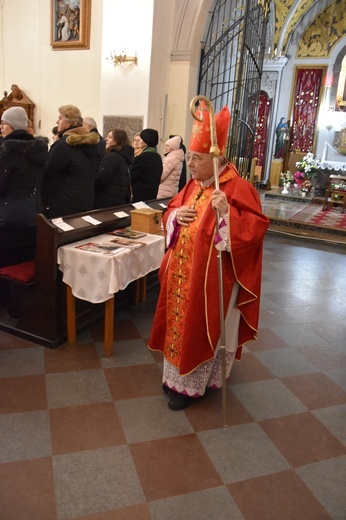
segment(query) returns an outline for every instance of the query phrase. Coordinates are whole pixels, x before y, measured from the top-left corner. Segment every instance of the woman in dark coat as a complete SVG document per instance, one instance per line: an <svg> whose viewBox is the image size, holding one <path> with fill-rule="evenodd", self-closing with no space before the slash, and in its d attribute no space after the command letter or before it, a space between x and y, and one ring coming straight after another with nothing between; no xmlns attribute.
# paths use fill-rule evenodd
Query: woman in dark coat
<svg viewBox="0 0 346 520"><path fill-rule="evenodd" d="M36 223L35 218L37 212L42 211L40 197L40 188L44 167L48 154L48 139L40 137L34 137L27 132L28 118L23 107L12 107L4 112L1 117L1 132L3 139L0 146L0 267L11 265L34 259L35 255Z"/></svg>
<svg viewBox="0 0 346 520"><path fill-rule="evenodd" d="M82 125L83 121L80 110L73 105L64 105L59 108L59 114L57 122L59 139L50 148L47 162L45 166L44 176L42 184L42 192L45 211L49 219L88 211L94 209L94 190L98 164L98 147L99 139L98 134L89 132L87 128Z"/></svg>
<svg viewBox="0 0 346 520"><path fill-rule="evenodd" d="M129 141L127 133L120 129L114 129L109 132L106 138L106 154L101 161L99 166L95 184L95 208L103 208L116 206L126 204L130 202L130 179L129 170L133 162L134 154L133 148L129 145Z"/></svg>
<svg viewBox="0 0 346 520"><path fill-rule="evenodd" d="M131 178L133 194L133 202L146 201L156 199L160 182L163 169L162 159L157 149L159 138L158 133L156 130L148 128L141 131L140 136L146 145L141 154L136 157L131 168Z"/></svg>

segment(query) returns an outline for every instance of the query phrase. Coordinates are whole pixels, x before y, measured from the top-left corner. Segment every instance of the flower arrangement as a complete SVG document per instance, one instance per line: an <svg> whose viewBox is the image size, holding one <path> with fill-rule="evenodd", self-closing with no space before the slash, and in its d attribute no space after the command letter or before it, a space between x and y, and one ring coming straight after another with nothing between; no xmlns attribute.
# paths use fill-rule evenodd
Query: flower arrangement
<svg viewBox="0 0 346 520"><path fill-rule="evenodd" d="M290 186L294 179L290 171L286 171L288 172L282 172L280 175L281 182L283 186Z"/></svg>
<svg viewBox="0 0 346 520"><path fill-rule="evenodd" d="M303 157L300 161L296 162L296 167L298 170L298 172L303 173L305 179L311 179L317 172L320 167L321 163L318 159L314 159L314 154L310 152L308 154Z"/></svg>
<svg viewBox="0 0 346 520"><path fill-rule="evenodd" d="M294 178L294 182L298 184L298 185L302 183L305 179L305 173L301 171L296 171L293 176Z"/></svg>

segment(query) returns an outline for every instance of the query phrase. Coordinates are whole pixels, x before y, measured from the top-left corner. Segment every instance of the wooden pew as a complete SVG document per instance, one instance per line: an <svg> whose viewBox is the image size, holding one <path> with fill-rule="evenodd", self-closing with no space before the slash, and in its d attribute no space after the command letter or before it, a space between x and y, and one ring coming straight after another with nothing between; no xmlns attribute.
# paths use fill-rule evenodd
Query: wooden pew
<svg viewBox="0 0 346 520"><path fill-rule="evenodd" d="M128 205L95 210L63 217L64 222L72 226L73 230L63 231L57 227L41 213L36 216L37 228L37 234L35 266L35 283L29 285L21 284L16 284L12 291L19 317L15 325L10 324L4 321L0 322L0 329L43 346L55 348L66 342L66 288L62 281L62 275L57 266L57 251L60 246L88 238L130 225L130 216L118 219L113 213L123 211L129 215L134 206ZM104 315L104 304L96 305L77 299L76 311L77 319L77 332L85 329ZM168 205L170 198L146 201L147 205L156 210L165 210L160 204ZM132 291L126 289L119 294L119 302L129 300ZM98 225L93 225L80 218L89 215L102 223ZM149 278L148 286L152 283L156 283L156 277L153 273Z"/></svg>

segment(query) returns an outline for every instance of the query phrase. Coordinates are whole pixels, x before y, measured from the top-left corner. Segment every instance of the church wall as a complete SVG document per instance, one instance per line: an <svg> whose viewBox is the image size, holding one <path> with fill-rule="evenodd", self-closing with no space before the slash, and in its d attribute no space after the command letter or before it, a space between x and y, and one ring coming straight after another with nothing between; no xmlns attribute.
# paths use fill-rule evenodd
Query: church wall
<svg viewBox="0 0 346 520"><path fill-rule="evenodd" d="M186 61L172 61L170 65L170 73L168 97L169 102L168 104L166 122L166 137L170 134L177 134L182 136L186 145L187 137L185 131L185 127L186 119L190 118L188 106L189 107L190 100L188 96L188 89L190 69L190 62Z"/></svg>
<svg viewBox="0 0 346 520"><path fill-rule="evenodd" d="M172 46L174 20L175 2L162 2L162 0L154 0L154 9L150 71L149 96L148 103L147 126L154 128L159 131L159 151L161 154L165 153L164 143L171 132L170 128L167 124L167 110L169 85L170 62Z"/></svg>
<svg viewBox="0 0 346 520"><path fill-rule="evenodd" d="M37 134L51 136L51 130L57 119L59 106L69 103L74 104L81 109L83 116L95 117L101 134L103 127L103 117L108 115L123 116L142 116L144 126L151 126L160 130L164 94L168 92L168 85L172 24L170 15L174 10L174 2L171 7L158 0L159 11L156 15L155 49L152 43L154 0L132 0L128 3L121 0L92 0L90 49L76 50L53 50L50 44L50 0L33 0L27 3L20 0L7 0L0 10L0 26L3 30L3 36L0 40L0 65L2 72L0 82L1 91L10 93L11 85L15 82L36 105L34 126ZM128 55L137 54L138 65L129 63L115 67L108 59L113 50L118 54L125 50ZM152 59L154 66L151 77ZM149 89L151 98L149 107Z"/></svg>
<svg viewBox="0 0 346 520"><path fill-rule="evenodd" d="M153 0L134 0L127 2L120 0L103 0L103 17L100 84L100 119L103 115L130 116L140 116L144 118L144 127L148 122L148 111L149 89L152 44L153 16ZM124 50L128 56L137 56L138 64L126 63L115 66L108 60L112 50L119 54Z"/></svg>
<svg viewBox="0 0 346 520"><path fill-rule="evenodd" d="M12 84L16 82L36 105L34 126L36 133L51 137L51 129L56 124L59 106L68 103L77 105L85 116L95 117L102 134L104 116L143 116L143 125L158 129L160 136L159 152L163 153L165 140L170 133L180 133L186 142L189 137L192 125L189 104L197 90L200 49L212 0L176 0L168 3L161 0L132 0L128 3L121 0L92 0L90 50L53 50L50 44L50 0L33 0L26 2L19 0L7 0L0 11L3 37L0 41L0 65L3 72L0 82L0 88L9 92ZM125 49L128 55L137 54L138 65L126 64L115 67L108 59L112 51L119 53Z"/></svg>
<svg viewBox="0 0 346 520"><path fill-rule="evenodd" d="M345 114L342 112L329 112L329 115L325 115L329 108L329 91L324 88L332 83L333 69L336 57L342 48L346 47L346 38L342 38L337 44L328 58L321 58L297 59L293 54L288 61L283 71L281 88L278 101L277 120L273 122L276 126L281 116L290 119L290 112L289 114L294 78L295 67L314 66L322 66L326 67L326 72L323 87L321 94L321 100L319 114L319 119L317 128L315 148L315 154L317 158L321 159L323 151L323 147L326 140L330 138L326 125L330 124L330 118L335 130L340 130L341 126L345 121Z"/></svg>
<svg viewBox="0 0 346 520"><path fill-rule="evenodd" d="M175 0L175 15L173 33L173 40L169 81L169 91L167 107L166 129L168 133L178 133L183 137L184 141L187 146L191 132L193 121L189 108L190 102L197 92L201 46L201 42L203 41L209 15L214 0Z"/></svg>
<svg viewBox="0 0 346 520"><path fill-rule="evenodd" d="M51 138L51 130L57 119L58 107L63 104L71 103L77 105L81 110L83 114L97 117L99 109L100 89L100 59L102 19L102 0L92 3L91 30L91 45L90 50L75 50L53 51L50 45L50 3L46 0L34 0L26 3L21 0L11 0L4 3L0 13L3 36L0 42L0 50L2 65L1 91L10 91L11 84L16 83L36 105L34 126L37 134L45 135Z"/></svg>

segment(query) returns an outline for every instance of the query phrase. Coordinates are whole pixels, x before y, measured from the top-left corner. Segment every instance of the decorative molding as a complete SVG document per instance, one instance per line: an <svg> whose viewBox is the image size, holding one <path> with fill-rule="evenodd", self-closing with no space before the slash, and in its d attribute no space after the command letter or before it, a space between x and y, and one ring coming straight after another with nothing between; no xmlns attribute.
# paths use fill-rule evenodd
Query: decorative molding
<svg viewBox="0 0 346 520"><path fill-rule="evenodd" d="M6 91L4 91L4 96L0 102L0 117L3 112L9 108L14 107L22 107L25 109L28 118L34 127L34 113L35 105L33 101L21 90L17 84L12 84L10 94Z"/></svg>
<svg viewBox="0 0 346 520"><path fill-rule="evenodd" d="M274 5L275 3L275 24L274 39L274 43L275 47L277 47L281 32L283 26L289 15L289 11L294 3L294 0L275 0Z"/></svg>
<svg viewBox="0 0 346 520"><path fill-rule="evenodd" d="M117 128L126 131L131 142L134 136L143 129L143 116L103 116L103 136L106 137L110 130Z"/></svg>
<svg viewBox="0 0 346 520"><path fill-rule="evenodd" d="M261 90L265 91L268 94L269 98L273 99L275 95L279 75L278 72L263 72L261 82Z"/></svg>
<svg viewBox="0 0 346 520"><path fill-rule="evenodd" d="M333 48L340 39L346 35L345 0L335 0L331 5L326 8L312 21L303 34L298 45L296 56L298 58L328 58Z"/></svg>
<svg viewBox="0 0 346 520"><path fill-rule="evenodd" d="M190 61L191 59L191 51L189 50L176 50L171 52L171 61Z"/></svg>
<svg viewBox="0 0 346 520"><path fill-rule="evenodd" d="M295 29L298 25L301 19L314 4L316 0L301 0L292 12L290 12L290 15L283 25L282 30L283 33L280 38L279 43L280 48L280 42L283 51L286 49L288 40L293 33Z"/></svg>

